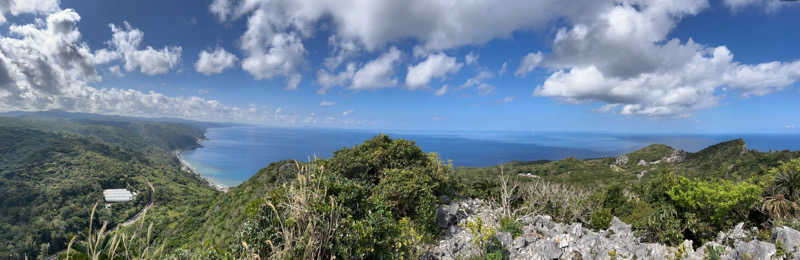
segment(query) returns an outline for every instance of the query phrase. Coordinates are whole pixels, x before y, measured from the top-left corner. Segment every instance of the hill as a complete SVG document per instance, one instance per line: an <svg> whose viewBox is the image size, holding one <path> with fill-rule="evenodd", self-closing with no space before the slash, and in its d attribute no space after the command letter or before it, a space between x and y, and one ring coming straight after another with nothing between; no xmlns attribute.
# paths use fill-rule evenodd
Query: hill
<svg viewBox="0 0 800 260"><path fill-rule="evenodd" d="M800 151L785 151L763 152L748 149L746 144L741 138L714 145L694 153L690 153L678 150L665 145L658 144L650 145L639 150L614 158L604 158L581 160L573 158L550 162L535 161L530 163L522 162L516 162L490 167L459 167L456 172L463 175L491 177L501 166L514 173L530 176L553 182L566 183L591 187L601 187L618 182L630 184L645 181L661 173L671 172L683 176L706 179L713 178L720 178L737 181L745 180L751 177L765 174L769 169L779 166L780 162L800 157Z"/></svg>
<svg viewBox="0 0 800 260"><path fill-rule="evenodd" d="M177 216L198 205L205 205L217 194L206 181L182 171L171 150L195 147L206 129L201 125L88 115L69 117L32 114L22 114L14 117L0 117L0 214L0 258L33 258L43 253L54 253L64 249L70 239L84 230L92 207L95 203L102 203L95 217L98 226L107 220L111 228L134 216L152 199L156 206L151 209L150 218L162 231L181 222ZM134 201L103 206L102 190L110 188L125 188L139 193ZM152 195L146 183L151 183L157 191Z"/></svg>

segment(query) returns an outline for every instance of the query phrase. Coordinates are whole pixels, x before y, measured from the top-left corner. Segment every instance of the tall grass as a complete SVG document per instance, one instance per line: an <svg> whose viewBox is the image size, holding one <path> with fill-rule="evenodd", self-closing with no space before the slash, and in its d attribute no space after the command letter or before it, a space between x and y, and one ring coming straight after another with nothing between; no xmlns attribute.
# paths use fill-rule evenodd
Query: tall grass
<svg viewBox="0 0 800 260"><path fill-rule="evenodd" d="M272 219L271 223L276 225L276 234L272 238L278 238L264 241L267 247L255 248L243 241L241 246L247 259L317 259L330 257L329 247L333 240L336 232L348 232L344 230L338 230L340 219L339 210L342 206L337 204L333 197L327 197L328 189L323 183L324 167L315 163L302 164L295 162L298 171L295 182L289 186L283 199L274 202L269 200L265 202ZM320 206L330 210L319 210ZM321 202L329 205L320 205Z"/></svg>
<svg viewBox="0 0 800 260"><path fill-rule="evenodd" d="M144 225L146 216L148 209L144 210L141 216L138 220L134 229L120 228L107 232L108 222L104 221L102 225L99 229L95 229L94 222L94 217L98 203L95 203L90 214L88 229L83 240L76 241L77 236L72 238L68 244L66 252L62 254L62 258L67 260L72 259L89 259L93 260L106 259L161 259L165 258L164 251L165 242L158 245L152 239L153 224L149 223L145 232Z"/></svg>

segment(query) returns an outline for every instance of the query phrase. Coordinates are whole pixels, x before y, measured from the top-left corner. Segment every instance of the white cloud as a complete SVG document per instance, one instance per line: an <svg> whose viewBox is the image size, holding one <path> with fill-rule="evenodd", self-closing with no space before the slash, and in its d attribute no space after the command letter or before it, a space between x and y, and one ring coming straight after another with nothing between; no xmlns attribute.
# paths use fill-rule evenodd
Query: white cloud
<svg viewBox="0 0 800 260"><path fill-rule="evenodd" d="M118 77L123 77L124 75L121 68L117 65L112 65L114 66L109 67L109 71L114 75Z"/></svg>
<svg viewBox="0 0 800 260"><path fill-rule="evenodd" d="M676 39L666 39L682 17L696 14L708 5L707 1L695 0L673 2L644 2L635 6L625 3L601 11L593 18L559 30L553 42L553 53L540 63L556 71L541 85L535 89L534 95L554 97L572 103L600 102L608 105L596 111L618 112L622 114L649 116L688 116L698 110L717 105L721 97L714 92L724 87L739 91L743 96L767 94L787 87L800 79L800 62L771 62L751 65L736 63L726 46L708 47L689 40L683 43Z"/></svg>
<svg viewBox="0 0 800 260"><path fill-rule="evenodd" d="M328 44L332 47L332 52L333 56L331 56L325 59L324 62L325 67L330 70L335 70L339 65L343 63L348 59L356 55L360 50L360 48L356 42L352 40L344 40L336 37L336 35L331 35L328 40Z"/></svg>
<svg viewBox="0 0 800 260"><path fill-rule="evenodd" d="M795 4L789 1L783 0L724 0L725 5L734 11L737 11L743 8L751 6L761 6L765 7L767 11L773 11L779 9L779 8L790 4Z"/></svg>
<svg viewBox="0 0 800 260"><path fill-rule="evenodd" d="M484 80L490 79L494 77L494 73L490 71L483 69L478 70L478 71L476 75L468 79L465 83L460 86L460 88L467 88L481 84Z"/></svg>
<svg viewBox="0 0 800 260"><path fill-rule="evenodd" d="M795 129L796 127L796 125L792 124L788 124L784 126L784 128L789 129Z"/></svg>
<svg viewBox="0 0 800 260"><path fill-rule="evenodd" d="M513 96L508 96L502 99L502 103L510 103L514 101L515 97Z"/></svg>
<svg viewBox="0 0 800 260"><path fill-rule="evenodd" d="M47 15L55 12L60 11L59 0L24 0L20 1L14 0L0 0L0 24L5 23L7 19L5 15L8 14L15 16L22 14L26 14Z"/></svg>
<svg viewBox="0 0 800 260"><path fill-rule="evenodd" d="M465 57L465 61L467 65L477 64L479 57L479 55L472 53L474 52L469 52Z"/></svg>
<svg viewBox="0 0 800 260"><path fill-rule="evenodd" d="M223 71L228 68L233 67L238 60L238 58L234 55L220 47L218 47L211 52L204 50L200 52L197 62L194 65L195 70L205 75L219 74Z"/></svg>
<svg viewBox="0 0 800 260"><path fill-rule="evenodd" d="M483 83L481 83L477 88L477 90L480 96L486 96L490 94L494 91L495 87L495 86Z"/></svg>
<svg viewBox="0 0 800 260"><path fill-rule="evenodd" d="M505 73L507 70L508 63L507 62L503 62L503 63L500 70L498 71L498 75L502 77Z"/></svg>
<svg viewBox="0 0 800 260"><path fill-rule="evenodd" d="M349 63L344 71L342 71L337 74L332 74L325 69L321 69L318 71L317 78L316 82L322 87L316 92L320 94L324 94L331 88L337 86L343 86L347 84L352 79L355 74L356 70L356 64L352 63Z"/></svg>
<svg viewBox="0 0 800 260"><path fill-rule="evenodd" d="M325 63L328 70L332 71L363 48L370 52L382 49L395 42L407 39L417 40L420 44L414 48L414 54L425 54L466 45L482 44L496 38L510 37L513 31L543 28L551 21L565 17L579 17L602 6L612 6L612 1L581 0L566 5L557 0L539 1L513 0L498 6L495 1L483 0L455 3L448 0L377 1L345 0L339 1L317 0L214 0L208 9L221 21L226 22L246 17L247 29L240 40L243 53L242 68L258 79L268 79L278 76L298 75L297 71L304 62L306 50L302 40L312 38L323 22L332 33L328 43L333 47L332 53Z"/></svg>
<svg viewBox="0 0 800 260"><path fill-rule="evenodd" d="M535 53L529 53L523 57L519 66L515 73L515 76L522 77L526 75L537 67L542 62L544 58L541 52ZM505 67L505 62L504 65Z"/></svg>
<svg viewBox="0 0 800 260"><path fill-rule="evenodd" d="M327 107L333 106L337 103L334 102L326 101L321 101L320 104L320 106Z"/></svg>
<svg viewBox="0 0 800 260"><path fill-rule="evenodd" d="M368 62L359 68L355 63L348 63L345 69L337 73L332 73L325 69L320 69L317 74L316 82L322 87L316 92L323 95L331 88L338 86L349 86L348 88L354 90L381 89L379 88L393 87L397 85L397 80L394 76L394 68L399 62L402 54L399 49L393 47L388 51L375 59Z"/></svg>
<svg viewBox="0 0 800 260"><path fill-rule="evenodd" d="M368 63L361 68L354 74L350 88L355 90L376 89L397 86L397 80L394 76L394 69L401 57L401 52L396 48L392 47L387 53L385 53L376 59Z"/></svg>
<svg viewBox="0 0 800 260"><path fill-rule="evenodd" d="M371 50L377 49L389 42L404 39L419 39L426 48L438 50L473 44L480 44L496 38L508 37L516 30L540 28L552 20L561 17L576 17L604 6L612 6L612 1L579 1L565 5L562 1L536 1L516 0L505 2L501 5L497 5L496 1L482 0L456 3L444 0L378 1L362 2L355 0L332 1L316 0L247 0L243 1L215 0L209 9L222 20L233 19L249 14L250 16L265 15L261 19L266 22L256 25L274 32L291 29L310 35L314 30L314 23L325 17L329 17L335 33L343 38L354 39Z"/></svg>
<svg viewBox="0 0 800 260"><path fill-rule="evenodd" d="M427 86L433 78L442 78L449 74L458 72L464 64L458 63L455 58L446 55L442 53L430 55L423 61L416 65L408 67L408 70L406 78L406 85L412 90L413 90Z"/></svg>
<svg viewBox="0 0 800 260"><path fill-rule="evenodd" d="M95 62L98 64L104 64L119 59L123 59L124 63L124 69L129 72L134 70L139 69L141 73L148 75L154 75L166 73L180 63L182 48L178 46L167 46L158 51L149 45L141 49L139 48L144 38L144 33L140 30L132 27L128 22L124 22L122 28L112 24L108 24L112 32L112 38L108 43L111 49L104 49L98 50L95 56Z"/></svg>
<svg viewBox="0 0 800 260"><path fill-rule="evenodd" d="M81 17L73 10L67 9L52 14L34 24L16 25L9 26L9 36L0 36L0 111L36 111L58 109L67 111L119 115L149 117L171 117L215 121L256 123L276 125L295 125L302 124L302 117L296 113L286 112L281 108L274 109L264 106L251 105L245 108L224 105L215 100L196 97L172 97L151 91L146 92L130 89L106 88L97 88L90 85L103 79L96 72L97 65L107 63L123 57L115 53L132 50L119 43L120 49L92 51L85 42L81 41L81 34L76 26ZM364 122L356 120L346 120L328 121L322 120L318 123L333 125L358 125ZM122 70L117 64L108 68L111 72ZM128 27L125 34L142 34ZM141 37L122 37L126 39L141 39Z"/></svg>
<svg viewBox="0 0 800 260"><path fill-rule="evenodd" d="M348 116L353 113L353 112L352 108L351 110L347 110L342 113L342 116L346 116L344 117Z"/></svg>
<svg viewBox="0 0 800 260"><path fill-rule="evenodd" d="M394 76L394 69L400 61L402 54L399 49L392 47L390 50L375 59L368 62L359 68L355 63L348 63L345 70L336 73L332 73L325 69L320 69L317 73L317 78L316 82L322 87L316 93L325 94L330 89L337 86L349 86L348 88L354 90L381 89L382 88L393 87L397 85L397 80Z"/></svg>
<svg viewBox="0 0 800 260"><path fill-rule="evenodd" d="M437 96L443 96L447 93L448 89L448 85L445 85L435 92L436 97Z"/></svg>

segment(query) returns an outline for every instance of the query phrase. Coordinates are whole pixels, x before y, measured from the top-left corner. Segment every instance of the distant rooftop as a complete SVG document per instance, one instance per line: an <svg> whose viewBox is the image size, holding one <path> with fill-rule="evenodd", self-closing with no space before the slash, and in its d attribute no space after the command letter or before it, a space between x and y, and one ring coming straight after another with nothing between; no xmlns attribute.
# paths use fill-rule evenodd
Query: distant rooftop
<svg viewBox="0 0 800 260"><path fill-rule="evenodd" d="M103 191L103 192L105 199L106 202L126 202L132 200L134 196L135 195L126 189L107 189Z"/></svg>

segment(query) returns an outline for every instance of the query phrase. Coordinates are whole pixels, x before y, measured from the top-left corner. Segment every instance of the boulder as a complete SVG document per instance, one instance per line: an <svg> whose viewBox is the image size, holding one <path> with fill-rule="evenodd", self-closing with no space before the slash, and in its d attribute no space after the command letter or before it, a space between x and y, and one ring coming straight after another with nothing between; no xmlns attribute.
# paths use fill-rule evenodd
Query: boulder
<svg viewBox="0 0 800 260"><path fill-rule="evenodd" d="M800 231L795 230L785 226L775 228L773 232L773 236L775 243L780 245L783 248L784 252L791 256L791 259L800 259Z"/></svg>
<svg viewBox="0 0 800 260"><path fill-rule="evenodd" d="M748 242L744 242L740 240L736 240L734 243L734 248L736 252L736 259L772 259L772 257L776 255L776 249L775 245L770 243L756 240L752 240Z"/></svg>

